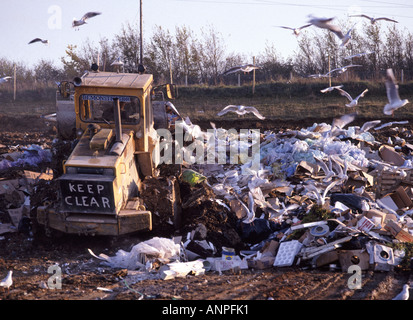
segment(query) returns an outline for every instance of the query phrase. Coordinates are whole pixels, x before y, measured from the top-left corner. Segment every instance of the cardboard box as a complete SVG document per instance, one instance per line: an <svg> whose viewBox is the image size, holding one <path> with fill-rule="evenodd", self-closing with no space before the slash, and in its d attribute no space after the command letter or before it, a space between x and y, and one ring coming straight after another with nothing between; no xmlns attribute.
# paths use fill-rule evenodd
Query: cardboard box
<svg viewBox="0 0 413 320"><path fill-rule="evenodd" d="M397 206L400 209L408 207L412 207L413 203L411 199L406 192L406 190L401 186L399 186L390 196Z"/></svg>
<svg viewBox="0 0 413 320"><path fill-rule="evenodd" d="M396 153L395 149L389 146L384 145L379 148L379 154L382 159L388 163L392 164L396 166L401 166L403 165L405 161L403 157L397 152Z"/></svg>
<svg viewBox="0 0 413 320"><path fill-rule="evenodd" d="M357 229L364 232L368 233L375 225L373 221L368 218L364 216L358 221L357 225Z"/></svg>
<svg viewBox="0 0 413 320"><path fill-rule="evenodd" d="M398 223L392 220L389 220L385 226L385 229L389 231L395 238L402 242L413 242L413 236L409 233L401 228L399 224Z"/></svg>

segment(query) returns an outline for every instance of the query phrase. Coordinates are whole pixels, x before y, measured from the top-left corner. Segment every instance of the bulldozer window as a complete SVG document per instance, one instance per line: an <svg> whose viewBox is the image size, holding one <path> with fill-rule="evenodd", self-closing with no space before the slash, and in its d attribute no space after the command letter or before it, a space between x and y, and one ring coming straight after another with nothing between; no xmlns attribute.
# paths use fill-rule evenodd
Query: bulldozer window
<svg viewBox="0 0 413 320"><path fill-rule="evenodd" d="M119 98L121 113L121 119L123 124L138 124L140 119L140 102L138 98L133 96L117 96L84 94L80 96L80 105L82 109L80 113L81 115L81 120L86 122L101 123L115 123L114 112L114 105L113 98Z"/></svg>

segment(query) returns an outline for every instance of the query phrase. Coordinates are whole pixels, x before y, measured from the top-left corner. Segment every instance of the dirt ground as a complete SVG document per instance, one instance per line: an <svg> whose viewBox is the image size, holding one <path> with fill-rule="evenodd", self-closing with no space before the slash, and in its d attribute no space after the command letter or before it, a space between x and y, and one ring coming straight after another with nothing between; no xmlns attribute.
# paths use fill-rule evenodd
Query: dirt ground
<svg viewBox="0 0 413 320"><path fill-rule="evenodd" d="M158 235L153 232L117 237L103 237L65 236L50 238L38 231L32 240L22 233L6 233L0 243L0 278L4 277L8 270L13 270L13 284L8 291L0 287L0 299L5 300L161 300L165 301L180 300L332 300L389 300L401 291L402 287L410 278L410 273L399 270L388 272L363 271L361 289L349 289L347 283L350 275L339 270L332 271L327 268L272 268L261 270L248 269L217 272L207 272L203 275L192 275L171 280L151 279L151 274L112 269L101 264L101 261L91 256L88 249L97 254L103 253L109 256L115 255L120 248L128 252L134 244ZM8 147L13 146L17 149L22 145L38 144L50 147L56 130L39 117L12 118L0 117L0 143ZM222 236L221 242L236 245L240 241L230 228L232 217L227 213L222 217L206 222L207 228L215 226L219 231L211 236L215 239ZM268 121L258 123L262 130L289 127L304 127L305 123L289 124L276 123ZM55 283L56 265L60 268L62 277L61 288L52 289L47 287ZM193 208L199 216L182 222L188 228L199 222L203 212ZM6 178L13 173L9 171L2 173L1 177ZM7 211L0 207L0 218L5 216ZM254 127L256 123L244 122L239 127L247 125ZM203 126L209 126L206 121ZM310 119L309 126L313 123Z"/></svg>

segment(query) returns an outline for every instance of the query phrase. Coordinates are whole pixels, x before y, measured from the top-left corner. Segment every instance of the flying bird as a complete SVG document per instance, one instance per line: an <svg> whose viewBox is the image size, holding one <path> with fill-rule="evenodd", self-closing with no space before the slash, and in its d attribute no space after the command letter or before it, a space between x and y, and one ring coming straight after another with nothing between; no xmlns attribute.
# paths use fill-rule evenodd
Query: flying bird
<svg viewBox="0 0 413 320"><path fill-rule="evenodd" d="M256 69L261 69L261 68L252 64L245 64L247 65L242 65L234 67L231 68L225 71L222 75L227 75L232 73L241 72L248 73Z"/></svg>
<svg viewBox="0 0 413 320"><path fill-rule="evenodd" d="M335 34L342 40L344 37L340 27L331 23L334 18L318 18L310 15L311 19L308 22L313 25L319 28L326 29L334 33Z"/></svg>
<svg viewBox="0 0 413 320"><path fill-rule="evenodd" d="M361 128L357 131L358 134L366 132L375 127L382 122L380 121L382 120L372 120L374 121L369 121L364 123Z"/></svg>
<svg viewBox="0 0 413 320"><path fill-rule="evenodd" d="M0 84L8 81L8 80L12 78L13 77L7 76L0 78Z"/></svg>
<svg viewBox="0 0 413 320"><path fill-rule="evenodd" d="M32 40L27 44L37 43L35 42L40 42L46 45L49 45L49 40L38 38L36 38Z"/></svg>
<svg viewBox="0 0 413 320"><path fill-rule="evenodd" d="M366 89L360 94L355 98L353 99L351 95L347 92L344 90L340 88L336 89L339 91L341 95L346 97L350 102L351 103L346 104L346 107L350 107L349 108L357 106L359 98L364 97L365 93L368 92L368 89Z"/></svg>
<svg viewBox="0 0 413 320"><path fill-rule="evenodd" d="M331 127L330 134L331 136L335 136L339 134L345 126L354 121L357 115L357 113L352 113L350 114L346 114L338 118L334 118Z"/></svg>
<svg viewBox="0 0 413 320"><path fill-rule="evenodd" d="M72 27L78 27L82 25L87 23L86 21L91 18L101 14L100 12L88 12L79 20L78 20L75 18L74 18L72 23Z"/></svg>
<svg viewBox="0 0 413 320"><path fill-rule="evenodd" d="M363 65L359 65L352 64L345 66L333 69L334 70L329 71L326 75L328 75L332 73L337 72L341 74L342 73L346 72L348 69L349 68L356 67L360 67Z"/></svg>
<svg viewBox="0 0 413 320"><path fill-rule="evenodd" d="M349 17L361 17L366 18L370 20L371 24L375 24L378 20L383 20L392 22L397 23L399 22L397 21L389 18L383 17L375 18L368 16L364 14L360 14L362 15L352 15Z"/></svg>
<svg viewBox="0 0 413 320"><path fill-rule="evenodd" d="M403 287L402 291L396 296L391 300L408 300L409 298L409 290L410 288L408 284L405 284Z"/></svg>
<svg viewBox="0 0 413 320"><path fill-rule="evenodd" d="M342 42L341 41L340 47L344 47L348 44L351 39L351 32L354 27L353 25L353 27L349 29L347 33L341 38Z"/></svg>
<svg viewBox="0 0 413 320"><path fill-rule="evenodd" d="M8 292L10 287L13 283L12 276L13 271L11 270L10 270L5 278L0 282L0 286L3 287L7 288Z"/></svg>
<svg viewBox="0 0 413 320"><path fill-rule="evenodd" d="M312 74L307 76L309 78L323 78L328 77L328 74Z"/></svg>
<svg viewBox="0 0 413 320"><path fill-rule="evenodd" d="M383 114L388 115L394 115L394 111L402 107L408 103L410 102L406 99L401 100L399 94L398 90L398 86L395 79L394 74L392 69L387 69L386 72L386 79L385 83L387 95L389 102L389 103L384 106Z"/></svg>
<svg viewBox="0 0 413 320"><path fill-rule="evenodd" d="M296 28L284 26L278 26L281 28L292 30L294 35L297 36L300 34L301 30L308 27L312 25L313 24L307 24L305 25L304 25L300 27Z"/></svg>
<svg viewBox="0 0 413 320"><path fill-rule="evenodd" d="M235 105L229 105L227 106L217 114L217 116L221 116L229 112L234 112L238 114L239 115L244 115L247 113L252 113L258 118L262 120L266 118L260 114L256 108L251 106Z"/></svg>
<svg viewBox="0 0 413 320"><path fill-rule="evenodd" d="M395 124L407 124L410 122L406 120L405 121L401 121L389 122L382 125L378 127L373 128L376 130L380 130L384 128L389 127Z"/></svg>
<svg viewBox="0 0 413 320"><path fill-rule="evenodd" d="M339 89L343 87L343 85L338 85L340 86L331 86L324 89L320 90L320 92L324 93L333 91L335 89Z"/></svg>
<svg viewBox="0 0 413 320"><path fill-rule="evenodd" d="M362 56L371 54L375 52L376 51L367 51L369 52L365 52L352 55L346 57L343 59L349 60L353 58L360 57Z"/></svg>
<svg viewBox="0 0 413 320"><path fill-rule="evenodd" d="M113 61L110 66L123 66L124 64L124 63L121 59L121 57L119 57Z"/></svg>

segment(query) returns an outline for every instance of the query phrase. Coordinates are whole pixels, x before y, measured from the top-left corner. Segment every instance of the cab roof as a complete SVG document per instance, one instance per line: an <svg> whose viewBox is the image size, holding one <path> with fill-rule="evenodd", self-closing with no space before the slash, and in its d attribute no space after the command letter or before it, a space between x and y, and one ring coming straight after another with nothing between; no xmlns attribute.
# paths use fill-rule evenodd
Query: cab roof
<svg viewBox="0 0 413 320"><path fill-rule="evenodd" d="M81 86L100 87L120 88L141 89L146 89L152 82L153 77L152 74L121 73L111 72L90 72L82 78L82 82Z"/></svg>

